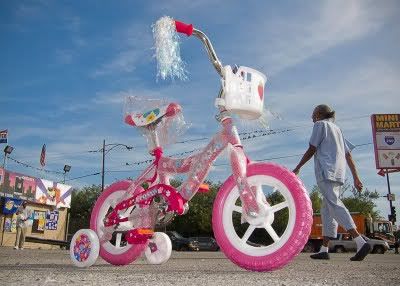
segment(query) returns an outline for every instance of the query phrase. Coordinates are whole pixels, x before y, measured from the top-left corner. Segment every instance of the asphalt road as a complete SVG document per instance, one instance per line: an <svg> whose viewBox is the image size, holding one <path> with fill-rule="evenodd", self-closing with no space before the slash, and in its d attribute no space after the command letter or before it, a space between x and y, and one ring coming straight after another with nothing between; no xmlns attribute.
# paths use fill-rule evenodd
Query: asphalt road
<svg viewBox="0 0 400 286"><path fill-rule="evenodd" d="M69 252L64 250L16 250L6 247L0 247L0 285L146 285L236 285L245 286L250 285L340 285L400 285L400 256L390 252L383 255L371 254L362 262L351 262L348 258L355 253L331 254L331 261L317 261L309 259L309 254L302 253L291 263L281 270L267 273L256 273L243 270L232 263L220 252L173 252L172 256L168 262L162 265L150 265L142 258L127 266L119 267L109 265L100 258L96 262L92 267L83 269L75 267L70 261Z"/></svg>

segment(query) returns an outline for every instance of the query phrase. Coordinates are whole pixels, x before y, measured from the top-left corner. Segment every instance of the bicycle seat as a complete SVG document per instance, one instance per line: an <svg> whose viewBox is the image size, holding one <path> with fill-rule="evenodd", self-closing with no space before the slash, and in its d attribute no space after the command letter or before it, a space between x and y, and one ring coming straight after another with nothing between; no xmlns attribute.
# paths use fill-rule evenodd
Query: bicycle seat
<svg viewBox="0 0 400 286"><path fill-rule="evenodd" d="M181 105L174 103L170 103L170 104L147 111L143 113L131 113L125 115L125 123L126 123L132 126L140 127L144 127L149 125L155 122L164 116L170 117L174 117L178 113L181 111Z"/></svg>

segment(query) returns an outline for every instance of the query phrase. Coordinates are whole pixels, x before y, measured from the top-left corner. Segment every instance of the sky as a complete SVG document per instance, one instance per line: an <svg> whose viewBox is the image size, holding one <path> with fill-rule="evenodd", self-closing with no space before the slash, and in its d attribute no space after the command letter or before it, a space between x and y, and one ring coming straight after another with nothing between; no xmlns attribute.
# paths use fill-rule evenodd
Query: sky
<svg viewBox="0 0 400 286"><path fill-rule="evenodd" d="M158 80L151 25L164 15L189 23L208 35L223 65L240 65L252 67L266 74L268 79L265 89L265 105L268 115L268 128L279 132L242 141L249 158L278 163L290 169L294 168L307 148L313 125L311 115L314 107L322 103L330 105L336 112L336 119L346 138L358 147L351 152L365 187L378 191L383 197L387 192L386 178L376 174L370 114L381 113L399 113L400 51L400 3L396 1L351 1L347 0L317 1L213 1L206 0L140 1L0 1L0 105L0 130L9 129L9 143L15 148L6 164L8 170L56 181L63 181L63 165L71 165L71 170L66 175L66 183L78 188L101 183L101 175L90 175L101 171L102 163L101 144L123 144L134 147L131 151L120 145L108 152L105 158L105 185L136 175L147 165L135 163L150 159L144 138L136 129L123 123L123 104L125 96L139 96L145 98L165 98L182 106L184 118L190 128L176 140L187 142L164 147L166 155L179 154L203 147L209 141L196 139L211 137L220 128L214 117L217 113L213 103L219 89L220 79L209 61L202 43L193 37L181 37L180 48L189 76L187 81ZM223 182L231 173L224 153L215 163L208 178L215 182ZM298 175L309 191L316 184L311 160ZM398 200L393 203L400 213L400 173L390 175L391 190ZM245 122L237 120L238 132L249 132L265 128L257 122ZM381 215L387 217L389 206L387 199L382 197L376 201ZM39 156L44 143L47 149L45 170L40 170Z"/></svg>

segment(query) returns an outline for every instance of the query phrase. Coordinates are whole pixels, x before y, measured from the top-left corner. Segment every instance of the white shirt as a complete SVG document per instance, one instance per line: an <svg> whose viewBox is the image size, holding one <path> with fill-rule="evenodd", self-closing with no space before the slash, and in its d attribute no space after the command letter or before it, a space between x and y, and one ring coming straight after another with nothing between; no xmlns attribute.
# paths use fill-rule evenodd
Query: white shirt
<svg viewBox="0 0 400 286"><path fill-rule="evenodd" d="M31 211L28 207L24 208L21 205L18 210L19 214L17 216L17 226L20 227L27 227L28 225L27 221L31 215L32 212Z"/></svg>
<svg viewBox="0 0 400 286"><path fill-rule="evenodd" d="M313 131L309 143L317 149L314 155L314 165L317 182L328 180L338 182L343 184L345 180L346 166L346 159L345 154L351 151L355 147L345 139L340 129L333 121L333 119L324 119L326 120L321 120L314 123Z"/></svg>

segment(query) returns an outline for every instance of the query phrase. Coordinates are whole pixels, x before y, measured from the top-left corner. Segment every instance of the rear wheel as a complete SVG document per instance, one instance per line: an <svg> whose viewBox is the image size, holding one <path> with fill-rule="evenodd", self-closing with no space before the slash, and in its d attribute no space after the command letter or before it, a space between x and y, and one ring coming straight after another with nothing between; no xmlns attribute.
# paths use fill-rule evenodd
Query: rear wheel
<svg viewBox="0 0 400 286"><path fill-rule="evenodd" d="M96 260L99 255L99 240L96 233L90 229L82 229L75 233L75 234L72 238L70 244L70 256L72 261L76 266L81 267L88 267L94 264Z"/></svg>
<svg viewBox="0 0 400 286"><path fill-rule="evenodd" d="M114 207L122 198L131 184L131 181L119 181L107 187L97 200L94 207L91 215L90 226L91 229L96 232L100 240L100 256L106 261L114 265L125 265L130 263L140 256L144 250L148 242L141 244L130 244L125 241L125 233L135 227L134 223L130 221L120 223L117 228L114 229L110 237L104 239L106 235L104 227L104 218L112 211ZM125 211L125 213L120 213L121 217L126 217L139 211L134 205ZM135 193L142 191L139 187Z"/></svg>
<svg viewBox="0 0 400 286"><path fill-rule="evenodd" d="M307 242L302 251L308 253L310 253L315 252L315 248L313 243L311 242Z"/></svg>
<svg viewBox="0 0 400 286"><path fill-rule="evenodd" d="M149 241L148 247L147 247L145 251L145 255L147 260L150 264L160 264L164 263L169 260L170 257L172 253L172 246L170 238L165 233L161 232L155 232L153 236Z"/></svg>
<svg viewBox="0 0 400 286"><path fill-rule="evenodd" d="M385 251L383 247L378 245L376 245L375 247L374 245L373 252L373 253L380 254L384 254Z"/></svg>
<svg viewBox="0 0 400 286"><path fill-rule="evenodd" d="M335 252L338 253L344 253L345 252L345 248L342 246L336 246L335 248Z"/></svg>

